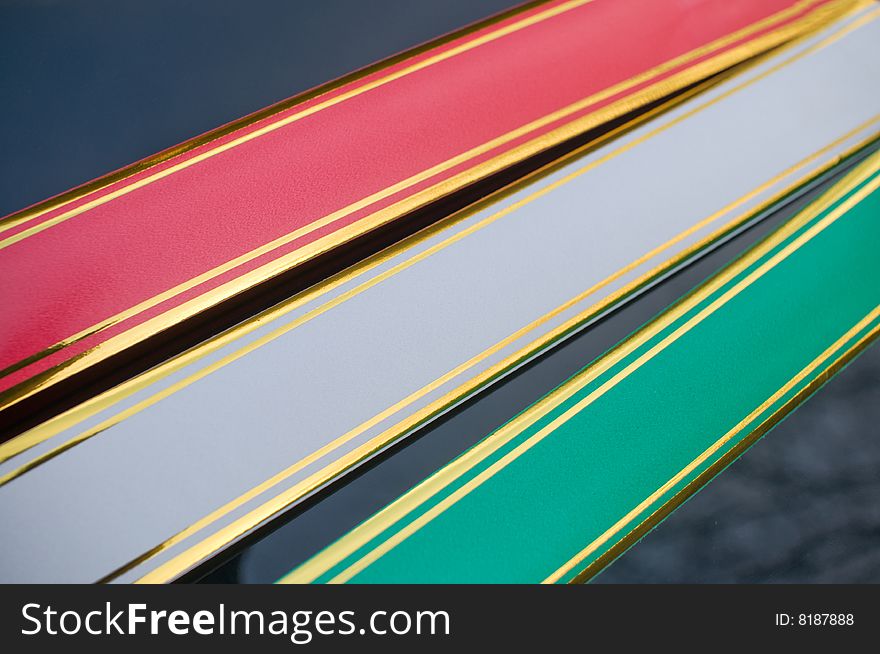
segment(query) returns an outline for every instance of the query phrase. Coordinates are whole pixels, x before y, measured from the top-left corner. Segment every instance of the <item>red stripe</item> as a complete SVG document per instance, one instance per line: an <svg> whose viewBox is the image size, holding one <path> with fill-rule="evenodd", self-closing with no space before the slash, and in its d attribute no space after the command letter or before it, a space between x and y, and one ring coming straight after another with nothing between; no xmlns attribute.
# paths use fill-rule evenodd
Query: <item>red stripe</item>
<svg viewBox="0 0 880 654"><path fill-rule="evenodd" d="M732 3L725 0L596 0L395 80L183 169L0 250L0 295L3 299L0 369L7 367L107 318L367 196L550 113L795 4L794 0L751 0ZM238 276L349 225L383 207L558 126L553 124L348 216L143 313L0 379L0 391L65 361L122 332ZM1 240L290 115L560 4L556 2L523 13L262 121L0 234ZM580 112L593 111L610 99Z"/></svg>

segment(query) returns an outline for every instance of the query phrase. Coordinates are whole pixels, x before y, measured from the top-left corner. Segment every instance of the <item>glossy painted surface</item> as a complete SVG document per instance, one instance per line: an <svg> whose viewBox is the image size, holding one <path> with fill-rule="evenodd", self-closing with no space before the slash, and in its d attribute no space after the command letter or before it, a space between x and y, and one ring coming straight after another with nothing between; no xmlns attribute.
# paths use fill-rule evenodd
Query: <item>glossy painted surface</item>
<svg viewBox="0 0 880 654"><path fill-rule="evenodd" d="M594 0L551 2L302 103L56 208L7 218L0 226L0 293L4 299L2 322L0 401L7 404L138 341L351 238L449 192L574 131L645 102L649 91L655 97L694 80L675 77L703 66L697 78L807 30L830 11L853 4L845 2L779 0L731 4L710 0L694 3ZM637 75L674 61L642 79ZM714 42L708 53L698 49Z"/></svg>
<svg viewBox="0 0 880 654"><path fill-rule="evenodd" d="M130 581L154 570L164 578L180 573L403 434L424 417L462 399L500 359L504 372L541 346L529 332L500 352L489 352L483 367L427 387L422 384L466 364L497 337L505 338L562 301L563 311L539 335L586 311L641 273L630 269L598 294L589 287L683 230L671 250L652 254L642 270L656 276L675 261L674 256L733 219L724 231L749 219L776 193L834 161L844 150L877 131L868 118L878 113L876 90L861 77L872 78L877 22L848 22L746 71L499 202L372 262L323 296L307 294L252 322L3 446L1 507L14 539L4 544L4 574L90 580L104 576ZM44 552L47 529L72 545L66 552ZM807 105L818 79L837 90ZM623 226L643 240L611 239ZM704 180L705 192L669 193L692 185ZM73 512L56 502L59 493L85 512ZM351 325L360 325L358 341L343 340ZM727 151L714 170L701 163ZM638 178L640 192L619 195ZM604 211L583 212L599 200ZM401 407L416 392L418 402ZM796 107L802 121L789 120ZM434 247L430 257L412 259Z"/></svg>
<svg viewBox="0 0 880 654"><path fill-rule="evenodd" d="M845 361L872 340L880 329L880 182L880 155L875 154L829 193L734 264L535 405L287 577L284 581L382 582L570 582L618 543L627 543L669 503L676 505L816 388Z"/></svg>
<svg viewBox="0 0 880 654"><path fill-rule="evenodd" d="M869 154L870 149L826 174L816 186L696 260L553 348L535 358L464 403L416 431L401 444L358 469L358 474L345 477L321 494L320 501L294 506L274 519L271 525L243 541L241 551L229 557L222 555L207 561L183 579L205 583L270 583L297 567L479 442L483 438L577 373L585 364L596 359L616 345L623 335L631 334L805 208ZM662 569L662 556L654 559L655 568Z"/></svg>

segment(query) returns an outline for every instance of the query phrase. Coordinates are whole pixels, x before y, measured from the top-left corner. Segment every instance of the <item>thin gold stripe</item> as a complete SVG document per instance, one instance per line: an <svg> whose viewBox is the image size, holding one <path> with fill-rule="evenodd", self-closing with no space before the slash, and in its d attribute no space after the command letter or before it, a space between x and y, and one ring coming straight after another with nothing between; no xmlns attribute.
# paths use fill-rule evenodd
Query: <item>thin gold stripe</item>
<svg viewBox="0 0 880 654"><path fill-rule="evenodd" d="M363 458L394 438L394 433L404 433L437 412L438 408L431 406L415 416L406 424L388 430L368 443L340 459L336 469L329 471L329 467L289 489L250 514L217 534L216 542L227 538L233 541L236 530L245 531L287 505L298 497L330 480L339 472ZM211 541L210 545L194 546L191 550L191 560L185 563L178 563L178 573L194 562L199 560L219 547L213 539L206 539ZM157 568L155 572L145 576L143 580L149 582L162 580L162 574L171 574L167 569L161 570ZM475 381L479 384L498 374L498 370L491 369ZM193 525L193 534L220 516L211 515L205 522ZM282 480L274 478L254 490L261 492ZM515 354L496 366L499 370L517 360ZM446 395L437 402L447 404L453 401L454 392ZM289 469L279 475L279 477L292 475L295 470ZM224 507L217 514L225 513L236 507ZM566 323L559 331L571 327ZM582 315L570 321L574 322L584 316ZM181 540L191 534L182 534ZM297 464L296 469L301 469Z"/></svg>
<svg viewBox="0 0 880 654"><path fill-rule="evenodd" d="M571 329L587 315L599 312L630 289L624 289L610 298L607 304L598 305L595 311L587 310L552 332L539 342L523 349L478 376L469 384L448 393L427 407L337 460L334 465L328 466L265 503L241 519L214 534L167 563L146 574L140 581L147 583L167 581L216 550L225 542L229 542L287 506L310 491L320 487L396 438L424 423L471 389L481 387L526 356L529 349L534 350L552 342ZM195 533L251 498L242 497L240 501L232 501L202 523L194 523L191 533L181 534L179 539L175 537L166 542L159 551L166 549ZM254 489L254 497L283 480L274 478ZM287 478L302 467L296 464L277 476ZM648 275L633 283L634 288L641 284Z"/></svg>
<svg viewBox="0 0 880 654"><path fill-rule="evenodd" d="M269 124L258 130L173 167L175 172L207 158L303 118L401 78L513 33L589 3L594 0L572 0L565 3L484 35L474 40L340 95L293 115ZM789 7L697 50L704 54L795 15L822 0L802 0ZM28 235L69 218L93 207L90 203L69 212L28 230ZM0 249L15 241L17 236L0 241ZM0 223L0 233L14 226ZM151 183L141 180L129 190ZM687 61L690 53L672 60ZM165 176L164 171L151 179L160 179ZM119 196L111 193L106 201Z"/></svg>
<svg viewBox="0 0 880 654"><path fill-rule="evenodd" d="M700 91L696 89L656 109L586 145L542 168L470 207L465 209L372 257L324 281L284 302L180 355L160 366L144 373L140 376L78 406L5 443L0 444L0 463L67 429L166 376L196 361L265 324L281 317L305 304L366 273L403 252L499 201L505 196L523 188L560 167L653 116L678 104Z"/></svg>
<svg viewBox="0 0 880 654"><path fill-rule="evenodd" d="M559 428L618 384L740 293L843 215L880 185L879 178L864 188L725 293L586 397L453 493L403 528L332 579L330 583L343 583L349 580L459 501ZM699 464L700 457L648 498L652 500L666 492ZM739 273L757 260L759 256L748 256L733 266L732 275ZM581 560L602 543L603 536L574 558ZM635 511L641 512L651 503L646 500L622 520L631 521ZM479 461L473 461L454 478L473 468ZM694 303L706 297L708 293L700 293L693 297ZM877 171L878 157L872 157L872 170ZM726 435L715 445L720 446L733 435ZM768 244L777 245L782 239L773 238ZM555 573L545 580L549 582L557 578ZM617 524L608 532L621 528ZM724 282L731 278L726 274ZM581 389L584 384L576 383ZM519 434L519 429L511 438ZM710 454L716 450L709 448Z"/></svg>
<svg viewBox="0 0 880 654"><path fill-rule="evenodd" d="M444 397L443 400L447 400L448 399L448 395L447 397ZM382 435L384 436L387 436L387 433L386 431L386 434ZM372 447L375 447L375 445L372 445ZM506 363L508 362L504 362L502 363ZM336 472L332 473L335 474L335 473ZM361 454L363 453L358 453Z"/></svg>
<svg viewBox="0 0 880 654"><path fill-rule="evenodd" d="M529 185L573 160L613 139L619 135L697 94L702 89L694 89L689 92L604 135L596 140L535 171L486 199L471 206L354 266L350 269L333 276L298 295L217 336L194 349L181 354L159 367L144 373L137 378L81 405L5 443L0 444L0 463L55 435L94 414L107 408L131 394L253 331L264 323L273 321L385 263L397 255L458 223L506 196ZM120 389L131 390L122 395ZM113 400L101 401L111 395ZM477 224L483 224L495 214Z"/></svg>
<svg viewBox="0 0 880 654"><path fill-rule="evenodd" d="M853 327L746 417L669 480L660 487L606 531L545 579L542 583L555 583L575 568L659 499L711 457L764 412L807 377L861 331L880 316L880 305L878 305ZM856 349L872 339L880 330L880 324L873 328L848 350Z"/></svg>
<svg viewBox="0 0 880 654"><path fill-rule="evenodd" d="M225 136L273 117L294 107L322 96L425 53L547 3L550 0L534 0L476 22L423 44L397 54L260 110L142 160L24 209L0 219L0 233L8 230L112 185L198 147L204 146Z"/></svg>
<svg viewBox="0 0 880 654"><path fill-rule="evenodd" d="M262 127L147 177L23 231L0 242L1 249L70 218L115 199L198 163L314 114L414 73L515 32L589 3L594 0L571 0L565 3L507 26L378 79L346 92Z"/></svg>
<svg viewBox="0 0 880 654"><path fill-rule="evenodd" d="M629 98L623 99L550 132L358 221L352 225L259 268L162 314L0 394L0 409L10 406L33 394L50 383L69 377L92 364L94 360L104 358L122 350L144 337L162 330L232 295L294 266L360 234L512 164L675 90L797 35L802 31L816 28L852 6L851 0L841 0L839 4L832 3L763 40L759 40L694 67L692 71L675 75ZM68 346L155 306L328 224L439 173L468 159L496 148L504 143L621 92L621 88L632 86L683 63L673 60L624 83L583 100L386 189L198 276L65 339L0 371L0 376L10 374ZM717 42L678 58L693 59L719 47ZM718 41L735 40L732 36Z"/></svg>
<svg viewBox="0 0 880 654"><path fill-rule="evenodd" d="M653 323L633 336L579 375L515 418L454 462L424 482L418 487L371 519L344 541L338 542L292 573L291 581L303 582L312 580L341 561L384 531L481 461L514 438L525 429L571 397L580 390L616 365L725 284L754 261L758 259L822 212L868 177L877 169L880 157L873 155L807 211L791 221L773 235L696 292L662 315ZM603 393L622 379L620 373L575 406L579 412L583 402L595 400L599 391ZM640 365L646 361L645 357L659 352L656 346L636 361ZM547 432L548 426L517 449L522 452L521 448ZM695 318L704 319L705 309L683 327L690 329ZM768 263L778 264L777 255L758 270L766 272ZM677 338L683 333L680 328L670 336ZM668 337L658 345L666 346L671 342ZM729 291L719 299L730 300ZM709 308L720 306L717 299ZM550 426L561 424L558 417ZM624 372L634 370L632 363ZM742 281L735 289L741 290ZM754 273L747 278L753 280ZM561 416L567 416L573 409Z"/></svg>
<svg viewBox="0 0 880 654"><path fill-rule="evenodd" d="M228 542L282 508L293 499L295 493L304 491L302 487L294 488L262 506L262 511L258 509L202 542L141 578L141 582L154 582L167 580L222 546L224 540ZM316 484L332 477L325 474L323 479L317 479ZM363 456L370 451L365 449L359 453ZM370 443L371 449L376 449L377 445ZM341 461L341 465L345 465L345 461ZM866 20L858 24L863 24ZM189 557L184 556L189 553Z"/></svg>
<svg viewBox="0 0 880 654"><path fill-rule="evenodd" d="M876 326L853 346L837 358L814 379L729 450L697 476L669 500L658 507L646 518L572 579L569 583L582 583L588 581L615 559L701 487L707 483L735 459L768 432L790 412L805 400L875 340L880 332L880 326Z"/></svg>
<svg viewBox="0 0 880 654"><path fill-rule="evenodd" d="M541 318L528 325L498 344L493 349L480 354L392 407L347 435L346 441L408 405L527 333L531 331L648 260L751 199L866 128L870 127L880 119L878 115L758 187L749 193L701 221ZM266 341L273 339L322 313L455 242L596 167L707 107L739 89L742 85L711 102L698 107L666 125L576 171L554 184L487 218L461 233L398 265L383 274L307 314L297 321L266 337ZM72 425L56 420L48 423L0 446L0 461L6 460L47 439ZM0 486L69 447L115 424L106 422L70 442L56 448L39 459L0 478ZM303 303L294 303L275 314L273 320ZM349 278L334 280L323 289L325 293ZM616 133L609 133L605 138L610 139ZM224 365L230 361L224 360L217 365ZM375 261L367 270L380 263ZM259 342L254 348L265 343ZM622 131L627 125L617 129ZM661 111L663 106L654 110ZM729 223L724 229L730 229Z"/></svg>
<svg viewBox="0 0 880 654"><path fill-rule="evenodd" d="M667 248L758 194L777 181L789 175L805 165L829 149L834 147L862 129L871 126L879 117L875 117L852 132L825 147L750 193L729 205L628 266L600 284L600 285L584 294L588 294L609 283L621 275L640 264L655 254ZM81 411L76 410L62 415L0 446L0 461L6 460L72 426L87 416L80 417ZM331 279L319 289L319 293L309 293L294 299L295 301L257 317L251 324L251 328L244 327L245 331L237 331L235 335L239 336L247 333L268 320L273 320L339 285L365 271L360 269L355 269L352 274ZM657 129L642 137L637 141L613 152L577 171L552 187L545 189L538 194L530 196L513 207L500 214L491 216L469 229L473 231L482 228L513 209L535 199L541 195L606 161L672 126L674 122ZM679 117L675 122L679 122L689 117L763 77L796 60L792 58L761 75L738 86L719 97ZM93 409L87 414L90 415L106 408L117 400L115 393L112 402L88 402L80 408L85 409ZM168 375L194 359L186 354L176 360L180 364L170 368L166 366L160 369ZM563 306L539 320L537 324L541 324L568 308L568 304ZM618 128L604 136L601 141L609 140L630 126L626 125ZM20 469L0 479L0 484L4 483L24 472ZM366 267L366 271L387 260L392 254L387 254ZM144 383L132 389L132 393L155 380L155 374L147 373L149 377ZM643 116L640 122L668 108L664 105ZM217 346L208 351L204 346L200 349L202 356L222 345L216 341L212 341ZM446 247L465 235L464 233L454 240L447 240L440 247ZM813 47L817 48L831 42L831 38ZM691 95L687 95L671 104L676 104ZM591 144L579 150L585 150L597 144ZM693 89L690 94L695 94L702 89ZM297 325L283 327L287 331ZM579 301L581 297L572 299L571 303ZM230 339L224 338L222 344L225 345ZM322 307L315 311L323 312L326 308ZM410 265L418 259L408 261ZM487 352L484 356L488 356L493 352ZM764 204L769 204L774 198ZM85 438L94 434L89 433ZM366 290L367 286L360 289ZM67 445L61 448L67 449ZM806 52L798 56L803 56ZM280 333L272 337L277 337Z"/></svg>
<svg viewBox="0 0 880 654"><path fill-rule="evenodd" d="M681 337L781 261L783 257L771 265L761 269L725 294L631 364L522 444L490 466L429 510L411 522L359 560L334 577L330 583L344 583L362 571L483 484L594 402ZM665 493L680 477L676 477L661 488ZM694 468L685 468L682 477ZM555 579L555 573L545 581L549 582ZM593 551L588 547L583 552ZM625 517L632 519L631 513Z"/></svg>
<svg viewBox="0 0 880 654"><path fill-rule="evenodd" d="M112 316L0 371L1 378L75 343L128 319L236 268L344 217L436 175L448 169L573 113L605 98L591 96L554 113L566 115L550 115L516 130L376 193L247 253L231 260ZM629 103L624 100L567 126L564 132L559 129L532 141L510 152L493 158L453 178L454 183L432 186L404 203L400 202L361 220L365 221L377 215L388 217L405 213L436 199L453 188L469 184L538 151L545 149L575 133L585 131L590 127L607 121L629 110ZM319 242L333 241L336 235L329 235ZM297 260L290 260L290 267L302 262Z"/></svg>

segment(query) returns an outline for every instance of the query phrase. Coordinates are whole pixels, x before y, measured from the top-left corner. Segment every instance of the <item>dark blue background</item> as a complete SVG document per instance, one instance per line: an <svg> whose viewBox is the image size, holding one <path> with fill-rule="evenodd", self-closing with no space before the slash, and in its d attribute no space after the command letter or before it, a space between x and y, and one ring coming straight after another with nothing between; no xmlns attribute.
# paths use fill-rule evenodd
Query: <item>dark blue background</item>
<svg viewBox="0 0 880 654"><path fill-rule="evenodd" d="M278 101L518 4L515 0L460 0L439 2L396 0L114 0L0 0L0 216L30 205Z"/></svg>

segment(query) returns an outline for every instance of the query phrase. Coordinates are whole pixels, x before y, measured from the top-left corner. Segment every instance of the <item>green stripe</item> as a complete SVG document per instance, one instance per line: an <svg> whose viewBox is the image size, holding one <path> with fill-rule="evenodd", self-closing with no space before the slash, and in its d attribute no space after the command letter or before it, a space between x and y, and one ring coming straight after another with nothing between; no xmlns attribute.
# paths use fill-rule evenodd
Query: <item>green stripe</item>
<svg viewBox="0 0 880 654"><path fill-rule="evenodd" d="M880 156L874 155L821 199L739 260L508 424L289 575L286 581L421 582L512 582L569 581L620 543L644 520L671 500L679 501L718 466L725 463L778 418L779 411L804 397L880 325L880 190ZM623 354L622 359L607 367L612 356Z"/></svg>

